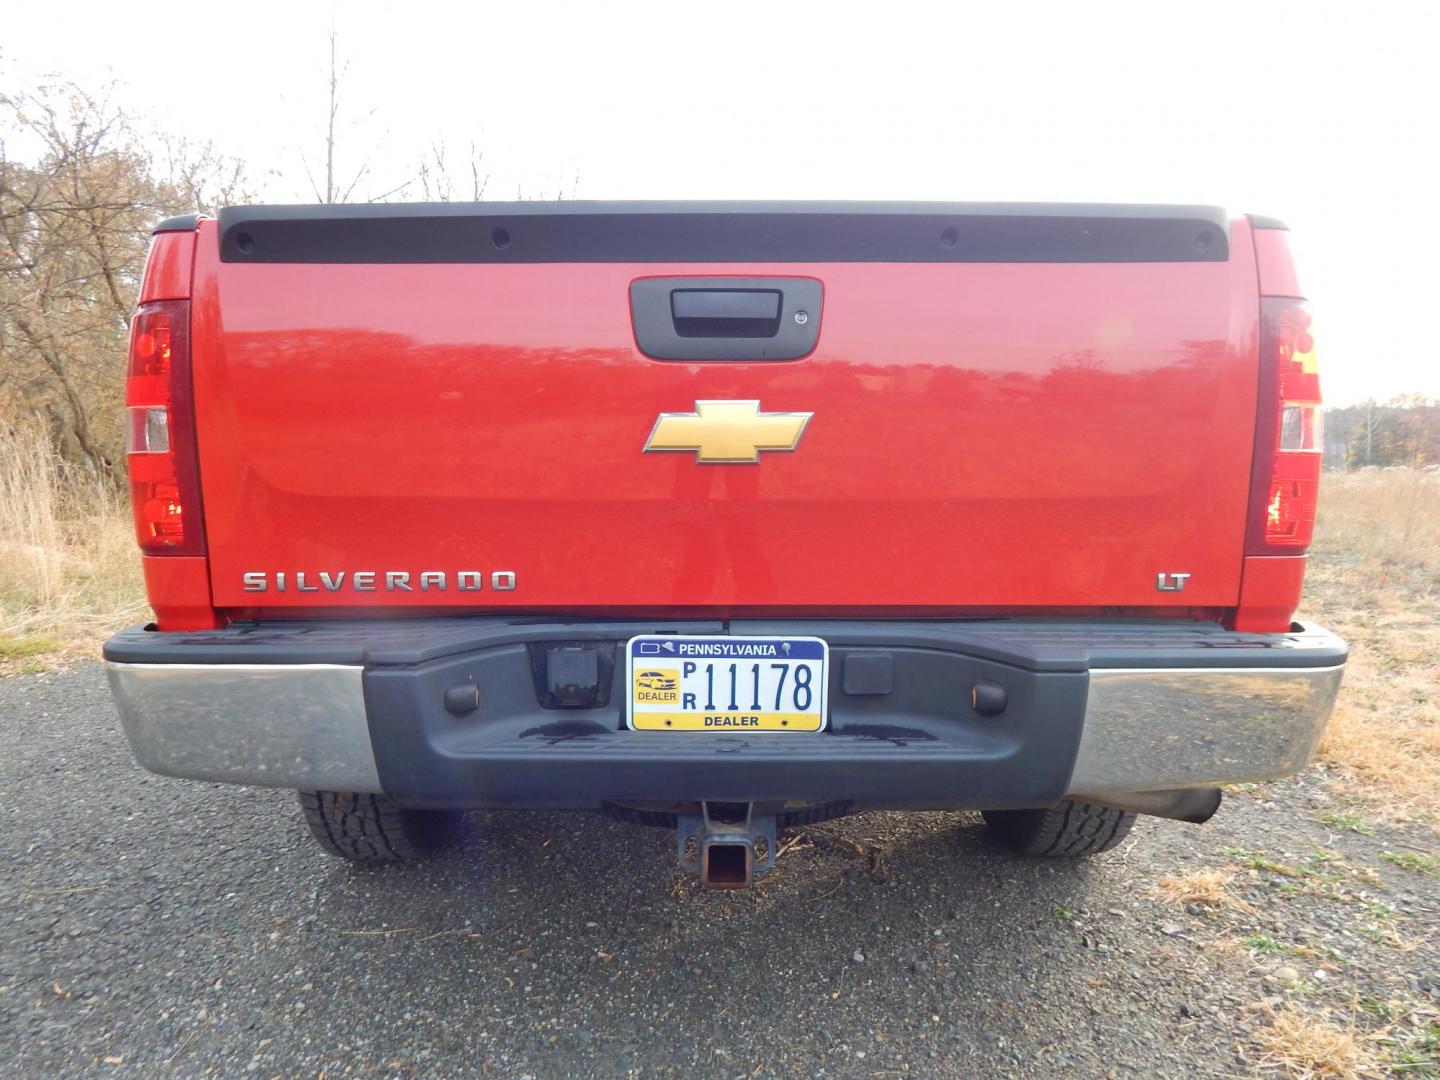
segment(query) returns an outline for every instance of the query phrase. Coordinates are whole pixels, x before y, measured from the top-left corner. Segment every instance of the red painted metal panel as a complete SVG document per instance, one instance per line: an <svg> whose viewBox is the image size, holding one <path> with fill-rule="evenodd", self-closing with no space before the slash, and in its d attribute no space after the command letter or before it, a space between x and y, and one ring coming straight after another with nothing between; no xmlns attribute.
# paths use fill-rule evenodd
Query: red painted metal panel
<svg viewBox="0 0 1440 1080"><path fill-rule="evenodd" d="M1000 609L1231 607L1238 598L1258 380L1256 274L1248 222L1233 225L1230 262L1146 264L388 265L221 265L213 222L202 223L193 303L194 363L204 502L216 604L228 608L454 607L543 609L866 611ZM626 291L638 276L751 274L815 276L826 290L818 348L808 359L779 363L672 363L645 358L634 345ZM699 465L687 454L640 452L658 413L693 410L696 399L758 399L765 410L815 413L796 453L763 453L758 465ZM245 592L241 574L357 571L515 571L513 592L353 592ZM1191 574L1183 596L1155 589L1159 572Z"/></svg>
<svg viewBox="0 0 1440 1080"><path fill-rule="evenodd" d="M151 301L185 299L190 296L196 237L194 232L163 232L153 237L143 274L138 302L143 303Z"/></svg>
<svg viewBox="0 0 1440 1080"><path fill-rule="evenodd" d="M149 601L155 612L157 625L161 631L212 629L222 625L212 609L209 582L208 560L203 557L163 556L143 556L142 563Z"/></svg>
<svg viewBox="0 0 1440 1080"><path fill-rule="evenodd" d="M1245 558L1240 601L1234 619L1234 629L1247 632L1283 632L1289 629L1300 601L1307 556L1254 556Z"/></svg>

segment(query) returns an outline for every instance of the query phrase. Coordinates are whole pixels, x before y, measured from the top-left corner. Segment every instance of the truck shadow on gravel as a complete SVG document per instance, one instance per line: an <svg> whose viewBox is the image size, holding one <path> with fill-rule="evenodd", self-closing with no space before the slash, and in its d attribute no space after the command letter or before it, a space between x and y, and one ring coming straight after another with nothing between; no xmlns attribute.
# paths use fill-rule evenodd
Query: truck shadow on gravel
<svg viewBox="0 0 1440 1080"><path fill-rule="evenodd" d="M557 1054L597 1067L599 1047L619 1072L631 1069L806 1072L808 1062L864 1071L973 1060L1031 1062L1042 1045L1057 1046L1086 1013L1061 1016L1016 1008L1080 977L1082 952L1104 956L1066 921L1074 911L1108 903L1127 860L1123 850L1103 862L1049 862L1005 855L989 842L975 814L870 814L782 834L778 867L747 892L707 892L675 864L673 833L612 822L596 814L471 814L461 849L421 867L356 868L326 864L317 895L318 932L411 993L465 999L480 985L496 1022L525 1022ZM1057 1050L1059 1068L1082 1060ZM1096 1023L1084 1041L1111 1033Z"/></svg>
<svg viewBox="0 0 1440 1080"><path fill-rule="evenodd" d="M535 1074L594 1071L602 1075L1048 1075L1053 1074L1174 1076L1248 1073L1261 1058L1253 1033L1293 1001L1324 1014L1325 980L1350 981L1340 993L1424 1017L1438 989L1415 948L1433 953L1434 937L1376 945L1377 955L1362 962L1340 938L1362 921L1436 912L1422 881L1400 876L1392 896L1358 858L1374 847L1370 838L1326 836L1300 804L1325 794L1290 784L1273 790L1291 806L1241 797L1209 828L1143 818L1129 842L1110 854L1081 861L1025 859L997 849L972 813L867 814L783 834L778 868L744 893L707 892L675 865L672 834L588 815L472 813L462 848L422 867L371 870L331 865L323 869L321 936L348 943L351 957L443 1011L457 1001L480 1001L491 1026L527 1030ZM1252 890L1201 903L1178 902L1160 887L1167 876L1245 862L1245 848L1319 852L1289 866L1253 856Z"/></svg>

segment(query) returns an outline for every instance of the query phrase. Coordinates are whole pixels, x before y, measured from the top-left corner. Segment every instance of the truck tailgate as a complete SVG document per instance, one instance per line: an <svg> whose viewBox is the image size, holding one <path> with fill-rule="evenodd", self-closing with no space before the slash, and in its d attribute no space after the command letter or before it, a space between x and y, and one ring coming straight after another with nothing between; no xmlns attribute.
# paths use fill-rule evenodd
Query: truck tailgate
<svg viewBox="0 0 1440 1080"><path fill-rule="evenodd" d="M204 515L215 605L240 608L421 607L886 611L1234 606L1239 593L1257 393L1256 278L1248 227L1201 211L1107 216L1075 210L944 208L825 217L670 212L525 205L403 214L395 208L333 208L320 227L260 209L201 225L194 290L194 373ZM823 290L815 349L797 360L658 360L639 351L629 292L636 278L815 278ZM694 413L701 401L758 401L760 411L813 414L794 453L760 450L756 464L700 464L694 452L643 453L660 413ZM1186 574L1184 593L1156 590L1159 574Z"/></svg>

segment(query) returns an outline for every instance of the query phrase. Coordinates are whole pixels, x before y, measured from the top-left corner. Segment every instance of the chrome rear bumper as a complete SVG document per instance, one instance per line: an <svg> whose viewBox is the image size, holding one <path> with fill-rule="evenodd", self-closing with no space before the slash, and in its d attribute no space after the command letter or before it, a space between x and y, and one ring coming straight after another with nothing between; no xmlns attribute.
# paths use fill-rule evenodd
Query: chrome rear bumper
<svg viewBox="0 0 1440 1080"><path fill-rule="evenodd" d="M830 641L835 661L830 730L819 736L660 735L624 730L620 707L627 689L617 666L606 707L576 710L545 708L537 701L532 661L555 641L622 643L632 626L496 623L473 627L313 625L184 636L126 631L107 646L109 679L126 734L141 765L164 775L265 786L389 793L407 804L575 808L636 799L843 800L860 807L979 808L1053 804L1058 798L1193 788L1277 778L1299 772L1314 752L1341 684L1344 644L1318 626L1270 636L1171 627L1118 629L1106 624L816 622L809 631ZM845 693L842 676L847 654L892 654L895 689L883 697ZM978 677L1007 686L1011 705L998 717L972 710L967 687ZM458 681L475 686L481 708L461 715L445 711L444 692ZM317 654L335 662L249 662ZM207 662L175 662L192 654Z"/></svg>
<svg viewBox="0 0 1440 1080"><path fill-rule="evenodd" d="M148 770L162 775L254 785L359 792L381 792L364 703L362 667L322 664L135 664L107 662L108 678L123 727L138 762Z"/></svg>
<svg viewBox="0 0 1440 1080"><path fill-rule="evenodd" d="M1344 665L1311 668L1101 669L1091 670L1084 726L1068 793L1077 795L1193 787L1272 779L1298 773L1312 757L1339 691Z"/></svg>

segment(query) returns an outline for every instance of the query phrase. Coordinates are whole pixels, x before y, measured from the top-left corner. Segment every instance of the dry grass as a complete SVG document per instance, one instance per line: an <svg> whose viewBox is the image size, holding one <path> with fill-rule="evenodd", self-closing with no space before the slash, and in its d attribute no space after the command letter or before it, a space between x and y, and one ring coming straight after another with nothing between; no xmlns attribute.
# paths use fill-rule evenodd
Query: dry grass
<svg viewBox="0 0 1440 1080"><path fill-rule="evenodd" d="M1162 878L1159 884L1160 893L1165 898L1179 904L1198 903L1214 909L1251 910L1250 905L1228 891L1235 874L1221 870L1201 870Z"/></svg>
<svg viewBox="0 0 1440 1080"><path fill-rule="evenodd" d="M74 648L89 648L118 626L144 618L147 609L130 520L123 496L106 484L84 476L55 457L40 433L0 428L0 665L14 664L17 658Z"/></svg>
<svg viewBox="0 0 1440 1080"><path fill-rule="evenodd" d="M1304 614L1329 625L1349 641L1352 652L1341 697L1320 752L1353 792L1388 815L1429 816L1440 825L1440 474L1405 470L1379 470L1360 474L1327 476L1322 498L1320 525L1309 571Z"/></svg>
<svg viewBox="0 0 1440 1080"><path fill-rule="evenodd" d="M1343 1029L1322 1018L1307 1014L1292 1005L1267 1010L1269 1022L1255 1032L1254 1038L1265 1054L1258 1063L1262 1069L1280 1072L1305 1080L1312 1078L1346 1078L1376 1075L1376 1058L1352 1030Z"/></svg>
<svg viewBox="0 0 1440 1080"><path fill-rule="evenodd" d="M1391 579L1408 580L1417 569L1428 575L1431 588L1440 583L1440 471L1394 468L1326 473L1322 487L1317 554L1363 564L1380 574L1375 584L1384 587Z"/></svg>

